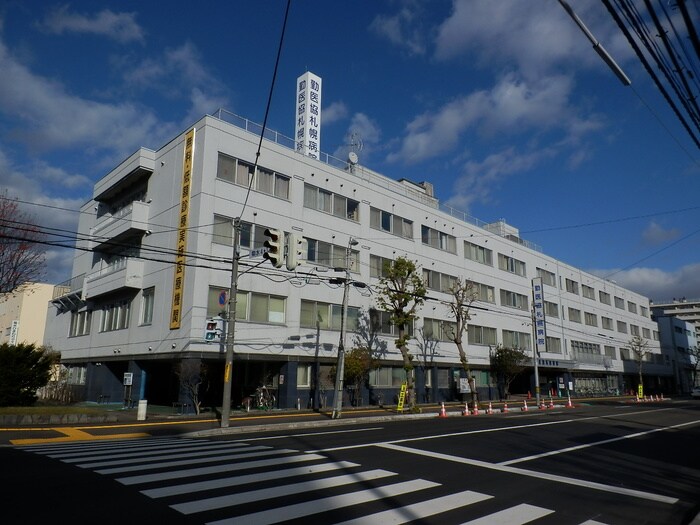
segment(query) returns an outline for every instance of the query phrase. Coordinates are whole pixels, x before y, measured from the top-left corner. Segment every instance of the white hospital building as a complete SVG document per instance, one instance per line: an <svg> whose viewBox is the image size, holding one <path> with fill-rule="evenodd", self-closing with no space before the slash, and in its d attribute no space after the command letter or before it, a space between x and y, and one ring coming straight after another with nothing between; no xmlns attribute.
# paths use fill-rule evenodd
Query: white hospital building
<svg viewBox="0 0 700 525"><path fill-rule="evenodd" d="M664 360L647 298L546 255L503 220L486 224L439 203L429 182L396 181L366 168L353 154L346 161L296 147L295 140L266 129L257 168L253 170L262 127L222 110L208 115L155 151L142 147L96 183L91 200L82 207L71 280L58 287L50 306L45 342L60 352L83 399L120 401L124 395L124 373L132 374L130 398L168 405L185 399L180 368L182 362L206 365L201 390L204 405L221 406L225 345L205 338L205 321L225 312L231 279L233 218L243 220L233 372L233 406L263 383L276 391L278 407L310 406L315 390L315 366L320 366L320 399L327 407L332 401L330 373L336 362L343 292L344 265L350 240L356 240L348 258L353 286L349 286L347 350L359 345L371 346L380 363L359 395L363 404L392 403L405 376L389 316L376 310L376 291L385 263L402 255L421 266L429 295L412 329L411 352L415 357L416 400L426 402L459 399L460 364L456 346L444 334L448 316L449 288L457 277L473 282L479 293L468 329L467 354L482 400L499 399L499 386L490 373L490 351L499 344L533 350L532 309L532 278L543 279L547 350L538 357L541 391L591 395L636 389L637 364L624 347L635 334L648 339L652 354L643 367L646 392L666 392L674 372ZM275 268L260 256L265 228L276 228L302 236L307 242L306 259L293 271ZM534 392L534 373L529 368L511 390L518 393Z"/></svg>

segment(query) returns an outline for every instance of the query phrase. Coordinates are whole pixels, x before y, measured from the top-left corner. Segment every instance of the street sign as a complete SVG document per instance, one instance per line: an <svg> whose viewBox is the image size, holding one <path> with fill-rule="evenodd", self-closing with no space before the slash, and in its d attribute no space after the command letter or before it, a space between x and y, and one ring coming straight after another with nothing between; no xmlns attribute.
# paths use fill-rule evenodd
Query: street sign
<svg viewBox="0 0 700 525"><path fill-rule="evenodd" d="M469 383L469 378L460 378L460 393L471 393L471 389Z"/></svg>
<svg viewBox="0 0 700 525"><path fill-rule="evenodd" d="M403 410L404 405L406 396L407 388L407 382L402 382L401 387L398 399L397 408L397 412L402 412Z"/></svg>

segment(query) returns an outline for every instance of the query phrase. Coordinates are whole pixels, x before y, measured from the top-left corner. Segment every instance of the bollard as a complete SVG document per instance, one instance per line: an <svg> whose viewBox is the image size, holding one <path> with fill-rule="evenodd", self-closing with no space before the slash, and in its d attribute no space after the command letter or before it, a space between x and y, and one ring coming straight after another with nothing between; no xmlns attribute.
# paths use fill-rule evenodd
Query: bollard
<svg viewBox="0 0 700 525"><path fill-rule="evenodd" d="M147 414L147 400L139 400L138 404L137 415L137 419L138 421L142 421L146 420Z"/></svg>

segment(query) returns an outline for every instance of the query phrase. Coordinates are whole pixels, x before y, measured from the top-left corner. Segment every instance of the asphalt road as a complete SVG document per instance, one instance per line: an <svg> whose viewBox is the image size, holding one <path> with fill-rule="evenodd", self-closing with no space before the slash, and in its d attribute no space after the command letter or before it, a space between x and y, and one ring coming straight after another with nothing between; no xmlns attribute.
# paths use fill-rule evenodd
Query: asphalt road
<svg viewBox="0 0 700 525"><path fill-rule="evenodd" d="M671 525L688 523L700 510L700 402L668 402L651 404L624 404L494 415L385 421L370 417L352 425L290 428L242 434L234 427L226 432L208 427L184 436L181 429L171 428L173 436L0 448L0 482L7 500L2 523L46 523L67 516L72 523L213 523L339 523L351 520L356 523L487 524L648 524Z"/></svg>

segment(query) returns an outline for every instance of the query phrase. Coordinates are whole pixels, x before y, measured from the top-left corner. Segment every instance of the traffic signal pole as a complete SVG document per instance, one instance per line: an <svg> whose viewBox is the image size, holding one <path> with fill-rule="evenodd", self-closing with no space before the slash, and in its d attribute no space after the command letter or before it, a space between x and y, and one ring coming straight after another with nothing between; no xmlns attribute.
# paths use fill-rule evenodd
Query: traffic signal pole
<svg viewBox="0 0 700 525"><path fill-rule="evenodd" d="M238 217L233 220L233 228L234 232L233 241L233 256L226 328L226 350L224 380L224 386L221 419L221 428L229 428L231 402L232 384L232 375L236 313L237 301L237 283L239 259L239 250L241 227L241 219Z"/></svg>

